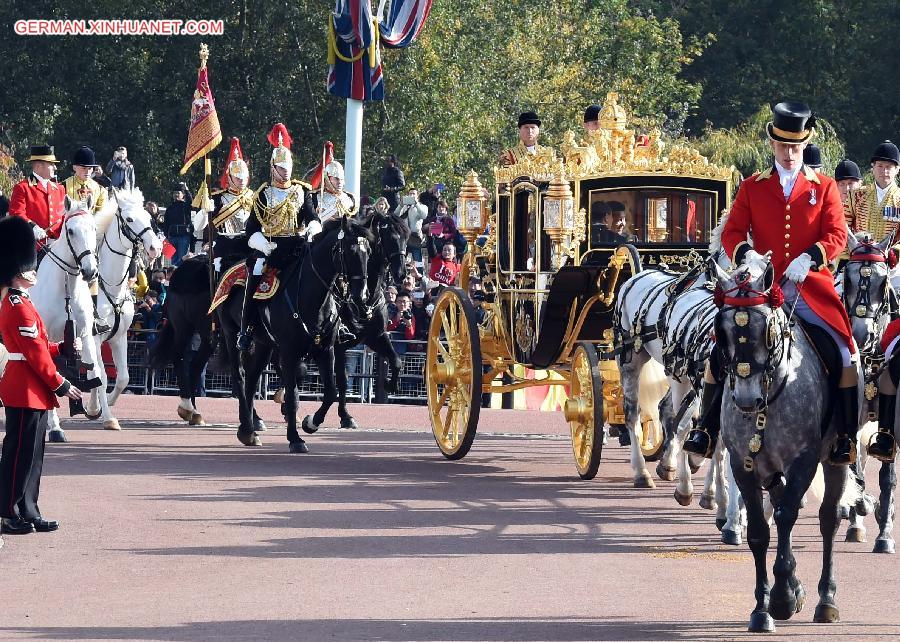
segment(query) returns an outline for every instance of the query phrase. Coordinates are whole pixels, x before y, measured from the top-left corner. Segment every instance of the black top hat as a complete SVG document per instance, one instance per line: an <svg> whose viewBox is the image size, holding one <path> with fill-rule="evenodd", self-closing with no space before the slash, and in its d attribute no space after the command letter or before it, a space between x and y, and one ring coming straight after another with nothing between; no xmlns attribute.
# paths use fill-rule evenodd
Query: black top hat
<svg viewBox="0 0 900 642"><path fill-rule="evenodd" d="M597 105L591 105L587 107L584 113L584 123L593 122L597 122L599 118L602 108Z"/></svg>
<svg viewBox="0 0 900 642"><path fill-rule="evenodd" d="M891 162L900 165L900 151L897 146L890 141L888 139L878 146L872 156L871 161L873 163L878 160Z"/></svg>
<svg viewBox="0 0 900 642"><path fill-rule="evenodd" d="M610 211L608 203L604 201L597 201L592 203L590 211L591 213L592 224L599 224L603 222L603 219Z"/></svg>
<svg viewBox="0 0 900 642"><path fill-rule="evenodd" d="M776 104L773 109L773 119L766 126L768 137L775 141L790 144L801 144L807 141L813 136L816 120L809 107L805 103L788 101Z"/></svg>
<svg viewBox="0 0 900 642"><path fill-rule="evenodd" d="M856 163L848 159L844 159L838 163L835 169L835 180L838 181L850 179L857 180L862 180L860 169Z"/></svg>
<svg viewBox="0 0 900 642"><path fill-rule="evenodd" d="M26 219L18 216L7 216L0 220L0 285L10 285L13 278L22 273L36 268L37 261L36 248L32 226Z"/></svg>
<svg viewBox="0 0 900 642"><path fill-rule="evenodd" d="M95 167L99 165L96 162L95 154L93 150L87 146L83 146L76 151L72 159L72 166L76 165L88 167Z"/></svg>
<svg viewBox="0 0 900 642"><path fill-rule="evenodd" d="M527 111L520 114L518 121L518 127L529 124L534 124L539 127L541 126L541 122L538 116L535 112L531 111Z"/></svg>
<svg viewBox="0 0 900 642"><path fill-rule="evenodd" d="M49 145L39 145L37 146L31 146L31 153L26 162L37 161L44 161L54 163L60 162L56 158L54 152L54 147Z"/></svg>
<svg viewBox="0 0 900 642"><path fill-rule="evenodd" d="M803 163L807 166L814 169L819 169L823 166L820 148L813 144L809 144L803 151Z"/></svg>

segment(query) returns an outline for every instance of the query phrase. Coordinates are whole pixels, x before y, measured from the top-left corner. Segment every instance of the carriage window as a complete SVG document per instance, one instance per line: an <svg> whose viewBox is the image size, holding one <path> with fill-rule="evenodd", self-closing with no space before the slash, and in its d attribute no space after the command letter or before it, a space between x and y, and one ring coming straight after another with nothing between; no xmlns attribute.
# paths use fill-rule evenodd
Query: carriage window
<svg viewBox="0 0 900 642"><path fill-rule="evenodd" d="M623 237L630 243L708 243L709 232L716 223L715 208L716 194L699 190L673 189L643 189L595 190L590 191L590 247L602 247L617 243Z"/></svg>

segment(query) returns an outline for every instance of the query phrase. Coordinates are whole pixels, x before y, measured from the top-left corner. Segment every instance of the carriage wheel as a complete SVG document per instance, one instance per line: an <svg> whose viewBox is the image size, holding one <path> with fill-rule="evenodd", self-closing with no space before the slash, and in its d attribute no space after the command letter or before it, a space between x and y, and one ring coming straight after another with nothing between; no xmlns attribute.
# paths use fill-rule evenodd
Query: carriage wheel
<svg viewBox="0 0 900 642"><path fill-rule="evenodd" d="M661 460L663 453L663 448L665 444L665 437L661 422L652 420L648 417L646 422L642 416L642 421L640 439L640 448L645 461L651 462Z"/></svg>
<svg viewBox="0 0 900 642"><path fill-rule="evenodd" d="M435 305L429 329L425 374L430 418L436 443L444 456L451 460L461 459L468 453L475 437L481 402L482 386L482 367L478 328L473 307L466 294L460 288L448 288L442 294Z"/></svg>
<svg viewBox="0 0 900 642"><path fill-rule="evenodd" d="M583 341L577 347L572 360L569 397L565 404L564 413L571 430L571 440L576 467L580 478L588 480L596 476L600 463L603 441L604 414L603 409L603 385L599 367L599 360L594 345Z"/></svg>

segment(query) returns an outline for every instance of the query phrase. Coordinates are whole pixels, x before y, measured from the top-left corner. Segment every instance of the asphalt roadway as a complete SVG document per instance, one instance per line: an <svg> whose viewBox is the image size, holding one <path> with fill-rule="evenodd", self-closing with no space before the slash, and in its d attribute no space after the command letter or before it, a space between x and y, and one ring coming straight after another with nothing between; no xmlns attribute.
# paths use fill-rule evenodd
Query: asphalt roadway
<svg viewBox="0 0 900 642"><path fill-rule="evenodd" d="M434 446L423 407L354 406L362 430L338 430L333 415L319 433L308 438L309 455L289 455L274 403L262 404L263 415L271 422L262 449L240 447L231 428L220 424L193 428L176 421L174 398L124 396L115 409L125 429L110 433L82 420L66 420L70 444L48 445L41 503L45 517L62 521L58 533L6 537L0 556L0 639L266 640L751 640L745 626L753 603L753 566L748 549L720 545L711 512L675 504L671 482L658 482L656 490L633 489L624 448L608 445L597 479L586 483L576 476L561 414L486 411L471 454L461 462L446 462ZM767 640L897 640L900 636L900 567L896 557L871 554L874 520L868 517L869 544L838 543L837 550L839 625L811 623L822 552L814 508L806 507L794 532L799 574L809 594L806 608ZM203 399L200 406L209 421L235 422L234 401Z"/></svg>

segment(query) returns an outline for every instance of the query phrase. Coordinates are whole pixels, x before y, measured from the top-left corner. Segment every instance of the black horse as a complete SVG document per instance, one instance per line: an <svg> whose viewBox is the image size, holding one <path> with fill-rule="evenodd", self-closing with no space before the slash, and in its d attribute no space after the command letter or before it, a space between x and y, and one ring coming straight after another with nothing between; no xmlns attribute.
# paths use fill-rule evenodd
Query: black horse
<svg viewBox="0 0 900 642"><path fill-rule="evenodd" d="M337 398L334 373L335 361L334 349L339 323L338 306L357 310L361 315L368 299L366 270L374 238L367 228L344 217L325 223L322 231L301 258L281 267L280 292L260 305L261 326L254 335L253 348L240 356L244 393L242 402L253 413L254 397L261 372L267 362L273 345L277 345L283 386L285 393L281 409L287 423L287 436L291 453L305 453L309 450L297 430L297 373L300 360L308 356L317 362L324 389L321 407L315 415L323 417ZM233 325L235 303L226 303L220 317L227 315ZM243 444L247 436L238 432ZM230 299L240 300L234 293Z"/></svg>
<svg viewBox="0 0 900 642"><path fill-rule="evenodd" d="M374 212L362 221L362 225L371 232L375 242L367 264L367 282L370 294L362 310L355 306L341 305L340 318L357 338L355 342L335 344L335 370L338 393L338 412L342 428L357 428L357 424L346 408L346 396L348 384L347 365L347 351L362 343L379 355L387 359L391 369L391 376L387 386L387 391L396 392L402 361L391 344L386 327L388 320L387 303L384 295L387 278L398 284L406 277L406 245L410 232L406 224L400 217ZM304 418L302 425L304 432L314 433L325 419L325 413L321 408L316 414Z"/></svg>
<svg viewBox="0 0 900 642"><path fill-rule="evenodd" d="M173 273L168 287L164 306L163 325L149 353L149 364L151 368L162 369L171 363L176 376L180 399L177 414L191 425L203 425L204 421L195 404L195 395L200 383L200 377L209 359L212 349L210 320L207 313L211 297L209 283L209 258L205 255L198 255L181 263ZM200 336L200 346L190 364L184 364L184 356L195 334Z"/></svg>

